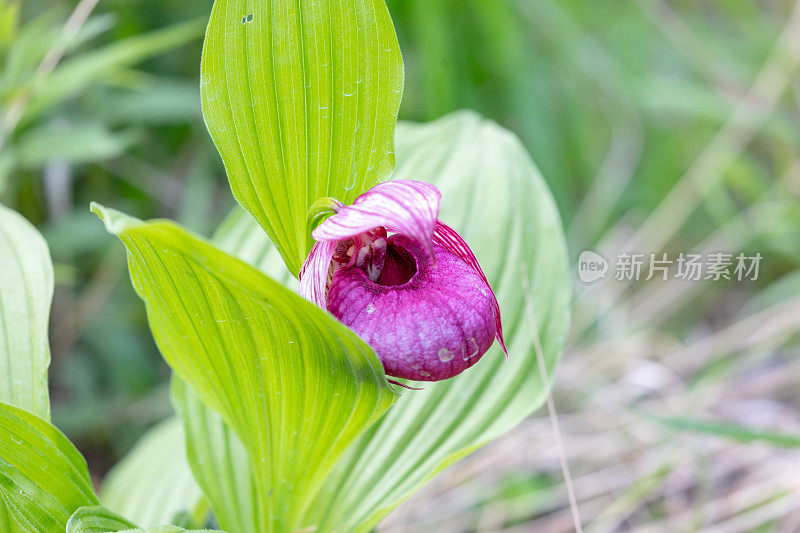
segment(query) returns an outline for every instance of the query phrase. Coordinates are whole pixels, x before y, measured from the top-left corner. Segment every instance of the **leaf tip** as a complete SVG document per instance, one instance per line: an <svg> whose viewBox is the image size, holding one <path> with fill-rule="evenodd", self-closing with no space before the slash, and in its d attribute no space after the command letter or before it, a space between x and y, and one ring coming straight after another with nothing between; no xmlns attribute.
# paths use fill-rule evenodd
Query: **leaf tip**
<svg viewBox="0 0 800 533"><path fill-rule="evenodd" d="M119 235L125 231L134 227L141 225L142 221L136 218L127 215L114 209L106 207L96 202L91 202L90 207L90 211L97 215L103 222L107 231L114 235Z"/></svg>

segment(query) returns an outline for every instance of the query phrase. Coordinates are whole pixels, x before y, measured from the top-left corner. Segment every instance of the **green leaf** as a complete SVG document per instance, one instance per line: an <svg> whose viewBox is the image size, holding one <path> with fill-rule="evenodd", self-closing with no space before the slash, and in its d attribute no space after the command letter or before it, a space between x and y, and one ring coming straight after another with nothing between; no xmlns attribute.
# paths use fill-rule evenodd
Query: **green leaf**
<svg viewBox="0 0 800 533"><path fill-rule="evenodd" d="M277 249L249 213L237 206L228 215L214 234L213 241L219 248L255 267L286 287L296 292L299 284L298 279L288 271Z"/></svg>
<svg viewBox="0 0 800 533"><path fill-rule="evenodd" d="M65 436L47 421L25 410L0 402L0 494L8 507L10 514L25 531L30 533L63 531L72 513L80 507L97 505L98 501L93 490L85 460Z"/></svg>
<svg viewBox="0 0 800 533"><path fill-rule="evenodd" d="M50 415L47 375L50 358L48 339L48 326L50 307L53 294L53 268L46 242L31 224L16 212L0 205L0 291L0 401L21 407L48 420Z"/></svg>
<svg viewBox="0 0 800 533"><path fill-rule="evenodd" d="M211 530L186 530L178 526L170 525L165 525L148 528L138 528L123 518L99 506L79 508L71 517L66 528L66 533L110 533L114 532L137 533L215 533Z"/></svg>
<svg viewBox="0 0 800 533"><path fill-rule="evenodd" d="M172 397L175 408L184 425L186 436L188 458L196 479L212 506L217 523L224 529L238 533L259 533L258 500L257 490L247 451L241 441L216 412L206 406L187 384L173 375L172 386Z"/></svg>
<svg viewBox="0 0 800 533"><path fill-rule="evenodd" d="M393 135L403 87L403 63L392 22L383 0L257 0L246 3L234 0L215 0L206 36L201 67L201 95L205 122L223 160L234 196L263 225L293 274L297 274L312 244L306 227L308 210L320 197L333 196L348 204L359 194L390 174L394 162Z"/></svg>
<svg viewBox="0 0 800 533"><path fill-rule="evenodd" d="M194 475L211 504L218 523L224 529L241 533L258 533L257 495L246 449L236 435L225 423L220 416L201 401L188 385L173 375L172 384L172 398L175 409L184 423L189 458ZM247 262L276 279L283 285L296 290L298 283L296 278L289 273L280 255L255 220L237 205L226 218L215 233L213 240L221 249Z"/></svg>
<svg viewBox="0 0 800 533"><path fill-rule="evenodd" d="M191 533L226 533L221 531L204 529L202 530L187 530L180 527L167 525L168 526L162 526L143 529L132 529L120 530L120 533L184 533L182 532Z"/></svg>
<svg viewBox="0 0 800 533"><path fill-rule="evenodd" d="M409 391L351 447L328 478L301 525L318 527L318 531L366 531L443 468L511 429L541 405L547 393L538 368L531 322L525 305L526 276L548 373L550 377L562 353L569 323L570 284L568 260L560 219L547 187L520 142L510 132L469 112L460 112L426 125L401 124L398 130L398 177L414 177L435 183L442 192L441 218L460 232L476 254L499 300L510 358L507 362L496 344L473 368L451 380L423 385L424 391ZM243 259L268 255L269 246L253 223L248 231L241 226L236 234L239 241L250 242ZM255 251L254 242L261 242L265 249Z"/></svg>
<svg viewBox="0 0 800 533"><path fill-rule="evenodd" d="M119 236L128 249L129 265L134 286L146 304L150 326L164 358L208 406L216 410L240 438L248 452L258 494L259 531L291 531L326 474L349 444L390 406L395 396L386 379L380 362L369 347L329 315L246 264L166 221L143 222L95 204L92 209L104 220L109 231Z"/></svg>
<svg viewBox="0 0 800 533"><path fill-rule="evenodd" d="M192 533L226 533L218 530L210 530L206 529L200 530L187 530L180 527L167 525L168 526L162 526L143 529L132 529L120 530L120 533Z"/></svg>
<svg viewBox="0 0 800 533"><path fill-rule="evenodd" d="M148 431L129 454L112 469L105 481L101 495L101 502L108 509L142 526L149 527L170 523L178 513L185 511L202 523L207 512L207 505L189 467L183 430L179 419L171 418Z"/></svg>
<svg viewBox="0 0 800 533"><path fill-rule="evenodd" d="M83 507L75 511L67 523L66 528L66 533L98 533L113 532L125 530L129 530L136 527L133 523L100 506L93 506L91 507Z"/></svg>
<svg viewBox="0 0 800 533"><path fill-rule="evenodd" d="M644 417L674 430L687 431L726 438L745 444L760 442L783 448L800 448L800 435L796 435L774 431L758 429L738 424L722 421L705 420L683 417L664 417L640 410L635 411Z"/></svg>
<svg viewBox="0 0 800 533"><path fill-rule="evenodd" d="M7 533L26 533L16 522L11 516L4 503L0 498L0 532Z"/></svg>

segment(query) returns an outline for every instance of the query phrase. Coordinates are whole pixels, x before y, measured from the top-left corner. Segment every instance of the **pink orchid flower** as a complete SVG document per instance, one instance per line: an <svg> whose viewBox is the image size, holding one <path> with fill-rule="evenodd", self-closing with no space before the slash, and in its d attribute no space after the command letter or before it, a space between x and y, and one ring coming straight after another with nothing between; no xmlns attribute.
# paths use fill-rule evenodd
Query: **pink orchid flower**
<svg viewBox="0 0 800 533"><path fill-rule="evenodd" d="M506 354L498 303L473 253L460 235L438 219L441 194L435 186L420 181L396 180L377 185L357 198L351 206L338 205L335 213L312 232L315 243L300 273L300 294L327 310L356 333L375 350L389 376L421 381L437 381L453 377L475 364L497 339Z"/></svg>

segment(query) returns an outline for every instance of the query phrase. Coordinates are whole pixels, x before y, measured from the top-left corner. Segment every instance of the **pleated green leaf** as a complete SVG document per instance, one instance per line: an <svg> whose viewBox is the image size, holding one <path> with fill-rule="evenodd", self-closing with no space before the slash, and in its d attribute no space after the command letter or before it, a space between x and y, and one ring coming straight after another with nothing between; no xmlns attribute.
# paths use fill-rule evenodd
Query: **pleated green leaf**
<svg viewBox="0 0 800 533"><path fill-rule="evenodd" d="M225 530L240 533L258 533L257 494L247 452L240 440L216 412L206 406L189 387L179 378L173 375L171 393L175 410L184 423L188 456L194 475L211 504L218 524ZM277 249L271 245L264 232L247 212L237 206L218 228L213 240L221 249L265 272L285 286L297 290L297 280L288 272Z"/></svg>
<svg viewBox="0 0 800 533"><path fill-rule="evenodd" d="M402 124L398 127L398 166L394 176L420 178L437 185L442 192L441 218L460 232L476 254L499 300L510 358L507 362L497 344L475 366L453 379L433 384L423 383L424 391L407 391L393 407L351 447L328 478L303 521L305 527L317 526L317 531L366 531L443 468L511 429L541 405L546 392L537 364L532 318L536 321L549 376L561 356L569 323L570 281L567 255L560 219L547 187L520 142L511 133L472 113L460 112L426 125ZM270 245L256 225L249 223L234 211L224 225L238 227L236 232L220 231L221 236L237 236L222 244L245 260L269 256ZM255 263L272 275L273 262ZM532 309L526 309L525 293L529 286ZM248 242L246 247L237 247L236 242Z"/></svg>
<svg viewBox="0 0 800 533"><path fill-rule="evenodd" d="M48 324L50 307L53 294L53 269L48 248L43 238L29 222L16 212L0 204L0 377L0 401L24 408L49 421L50 414L47 373L50 360L48 337ZM4 504L0 500L0 531L7 533L22 531L14 522Z"/></svg>
<svg viewBox="0 0 800 533"><path fill-rule="evenodd" d="M134 286L146 304L150 326L160 350L179 377L195 391L203 403L217 411L242 441L249 455L258 494L258 531L291 531L335 461L358 435L384 413L396 396L388 384L379 361L371 349L329 315L241 261L166 221L143 222L94 204L93 209L128 248L129 267Z"/></svg>
<svg viewBox="0 0 800 533"><path fill-rule="evenodd" d="M296 275L312 244L306 227L308 209L321 197L331 196L347 202L391 173L394 161L394 130L403 88L403 63L392 22L383 0L215 0L203 50L201 84L203 112L208 129L222 157L235 198L261 223L282 255L290 271Z"/></svg>
<svg viewBox="0 0 800 533"><path fill-rule="evenodd" d="M279 252L249 213L237 206L229 214L217 229L212 240L221 249L253 266L288 288L296 292L299 284L298 278L294 276L287 270Z"/></svg>
<svg viewBox="0 0 800 533"><path fill-rule="evenodd" d="M89 507L83 507L75 511L67 523L66 529L66 533L99 533L114 532L135 529L136 525L116 514L100 506L93 506Z"/></svg>
<svg viewBox="0 0 800 533"><path fill-rule="evenodd" d="M216 533L211 530L186 530L178 526L167 525L145 528L138 528L123 518L99 506L79 508L71 517L66 528L66 533L110 533L114 532L137 533Z"/></svg>
<svg viewBox="0 0 800 533"><path fill-rule="evenodd" d="M181 422L176 418L171 418L151 429L143 436L130 453L111 470L104 483L100 501L104 507L143 527L150 527L172 523L177 514L184 512L200 523L204 523L208 506L190 470L186 454L186 446Z"/></svg>
<svg viewBox="0 0 800 533"><path fill-rule="evenodd" d="M53 294L53 268L46 242L33 226L18 213L0 205L0 401L21 407L47 420L50 416L47 375L50 358L48 339L48 326L50 307Z"/></svg>
<svg viewBox="0 0 800 533"><path fill-rule="evenodd" d="M55 531L63 531L71 515L80 507L98 505L98 500L94 494L85 460L64 435L47 421L23 409L0 402L0 495L7 505L9 513L26 533L51 533Z"/></svg>
<svg viewBox="0 0 800 533"><path fill-rule="evenodd" d="M259 533L258 500L257 488L247 451L241 441L216 412L206 406L192 390L179 378L172 376L172 397L175 408L184 425L189 462L196 479L212 506L217 523L225 530L237 533Z"/></svg>
<svg viewBox="0 0 800 533"><path fill-rule="evenodd" d="M0 532L7 533L25 533L25 531L21 529L13 519L9 513L4 503L0 501Z"/></svg>

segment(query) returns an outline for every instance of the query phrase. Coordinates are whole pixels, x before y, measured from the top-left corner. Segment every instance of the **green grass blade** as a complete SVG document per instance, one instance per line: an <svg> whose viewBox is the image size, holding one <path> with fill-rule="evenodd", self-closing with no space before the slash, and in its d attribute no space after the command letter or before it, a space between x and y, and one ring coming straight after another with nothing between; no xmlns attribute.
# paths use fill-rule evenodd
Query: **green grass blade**
<svg viewBox="0 0 800 533"><path fill-rule="evenodd" d="M333 196L346 203L391 173L394 162L394 130L403 87L403 62L392 22L383 0L256 0L245 4L234 0L215 0L206 36L202 62L201 92L204 117L210 133L222 157L234 196L266 230L292 273L296 275L311 246L306 226L308 209L321 197Z"/></svg>
<svg viewBox="0 0 800 533"><path fill-rule="evenodd" d="M380 417L395 399L379 361L371 349L329 315L241 261L165 221L143 222L94 204L93 209L104 220L109 231L119 236L128 249L129 265L134 286L146 304L150 325L161 352L180 378L190 385L204 403L216 410L239 437L249 454L259 497L259 527L261 531L292 531L303 510L340 454L367 427Z"/></svg>
<svg viewBox="0 0 800 533"><path fill-rule="evenodd" d="M98 500L94 493L85 460L64 435L47 421L25 410L0 402L0 495L5 502L12 517L24 531L32 533L50 533L54 531L63 531L72 513L80 507L98 505Z"/></svg>
<svg viewBox="0 0 800 533"><path fill-rule="evenodd" d="M46 83L32 87L31 100L19 125L25 125L55 105L60 103L100 79L117 74L143 60L156 54L187 42L201 35L203 26L201 21L194 20L149 33L132 37L116 42L98 50L76 56L66 60L46 79Z"/></svg>
<svg viewBox="0 0 800 533"><path fill-rule="evenodd" d="M795 435L774 431L757 429L742 425L723 421L703 420L686 417L665 417L638 410L644 417L673 430L697 433L729 439L745 444L754 443L763 443L782 448L800 448L800 435Z"/></svg>

